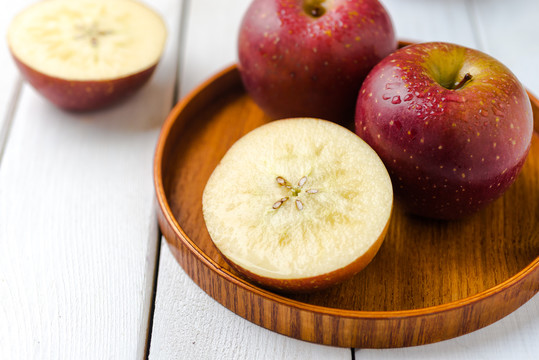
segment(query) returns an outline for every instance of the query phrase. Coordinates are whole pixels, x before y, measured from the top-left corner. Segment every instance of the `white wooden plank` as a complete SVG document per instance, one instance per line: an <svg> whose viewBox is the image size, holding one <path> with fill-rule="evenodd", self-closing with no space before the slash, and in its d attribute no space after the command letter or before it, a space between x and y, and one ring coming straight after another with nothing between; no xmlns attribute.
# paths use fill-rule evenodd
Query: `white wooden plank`
<svg viewBox="0 0 539 360"><path fill-rule="evenodd" d="M476 0L471 2L473 14L477 23L478 32L481 40L481 49L499 60L511 69L519 79L530 91L539 96L539 51L539 27L538 23L539 9L539 2L535 0L515 0L508 2L503 0L481 1Z"/></svg>
<svg viewBox="0 0 539 360"><path fill-rule="evenodd" d="M215 0L190 0L186 20L187 27L183 55L183 60L180 82L180 96L184 96L197 85L210 76L237 61L237 37L241 19L251 1L247 0L221 1Z"/></svg>
<svg viewBox="0 0 539 360"><path fill-rule="evenodd" d="M439 1L425 0L382 0L382 2L392 17L398 38L416 42L439 41L444 41L451 42L466 46L477 47L473 27L470 21L470 16L466 0Z"/></svg>
<svg viewBox="0 0 539 360"><path fill-rule="evenodd" d="M172 255L164 239L161 250L158 285L149 358L153 360L160 359L198 359L202 360L225 359L266 359L297 360L310 359L314 360L351 359L351 351L347 348L337 348L308 343L283 336L260 327L236 315L212 299L195 284L184 272Z"/></svg>
<svg viewBox="0 0 539 360"><path fill-rule="evenodd" d="M539 353L539 346L536 341L539 337L539 327L537 323L539 312L535 297L509 316L487 327L463 336L437 343L415 347L398 349L370 349L356 350L356 359L371 359L404 360L431 359L448 360L453 359L466 360L489 359L505 359L536 360Z"/></svg>
<svg viewBox="0 0 539 360"><path fill-rule="evenodd" d="M4 46L0 46L0 77L2 80L0 83L0 164L5 143L7 141L12 121L13 112L20 93L21 81L18 72L10 54L8 46L4 42ZM25 7L33 1L29 0L22 0L15 2L13 1L3 4L0 14L0 28L1 34L6 34L12 18Z"/></svg>
<svg viewBox="0 0 539 360"><path fill-rule="evenodd" d="M216 302L192 282L173 258L164 238L161 252L150 353L150 358L155 359L177 358L179 353L185 359L314 359L351 359L350 349L334 348L307 343L277 334L255 325L234 314ZM189 12L187 18L186 40L183 53L184 61L180 81L180 96L184 96L197 85L211 75L236 61L236 40L241 18L250 1L246 0L236 1L196 0L189 3Z"/></svg>
<svg viewBox="0 0 539 360"><path fill-rule="evenodd" d="M28 86L24 85L0 171L0 359L49 359L142 358L145 352L158 242L152 175L153 152L160 125L171 108L177 64L178 28L181 2L174 0L151 1L151 5L164 16L169 32L165 54L149 84L133 97L115 107L94 113L78 114L61 111L50 104Z"/></svg>

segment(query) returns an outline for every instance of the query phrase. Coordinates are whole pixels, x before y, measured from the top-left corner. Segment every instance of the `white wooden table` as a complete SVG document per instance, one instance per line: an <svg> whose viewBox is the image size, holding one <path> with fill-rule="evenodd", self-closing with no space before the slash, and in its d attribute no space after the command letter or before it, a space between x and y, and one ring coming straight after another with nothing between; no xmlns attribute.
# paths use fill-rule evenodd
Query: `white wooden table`
<svg viewBox="0 0 539 360"><path fill-rule="evenodd" d="M152 175L153 154L160 126L174 103L207 77L236 60L236 36L240 20L250 0L145 0L165 17L169 31L166 53L150 83L131 99L107 110L84 114L73 114L55 108L21 80L4 43L0 52L0 359L263 359L481 359L539 359L539 295L533 298L518 310L492 325L462 337L430 345L400 349L378 350L333 348L291 339L259 327L237 316L217 303L197 287L174 260L157 226ZM506 63L532 93L539 94L539 0L383 0L394 21L399 38L417 41L442 40L478 48ZM4 34L11 18L32 0L3 1L0 22Z"/></svg>

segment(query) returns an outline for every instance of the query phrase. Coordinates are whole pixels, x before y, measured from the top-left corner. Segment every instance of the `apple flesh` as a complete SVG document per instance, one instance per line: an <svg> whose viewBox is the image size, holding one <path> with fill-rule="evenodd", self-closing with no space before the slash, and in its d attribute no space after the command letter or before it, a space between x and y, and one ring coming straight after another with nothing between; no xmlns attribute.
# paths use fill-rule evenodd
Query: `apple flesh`
<svg viewBox="0 0 539 360"><path fill-rule="evenodd" d="M238 67L246 90L257 104L272 118L281 118L303 116L322 118L353 127L354 111L358 92L362 82L372 67L383 58L396 49L397 43L391 19L384 7L376 0L355 1L333 0L254 0L244 15L240 28L238 42Z"/></svg>
<svg viewBox="0 0 539 360"><path fill-rule="evenodd" d="M296 118L272 121L250 132L238 140L227 152L211 175L203 191L202 208L207 230L214 244L229 264L247 278L265 287L281 292L307 292L321 290L349 278L364 268L372 260L382 244L390 219L393 202L393 191L389 175L381 160L369 146L351 131L330 121L308 118Z"/></svg>
<svg viewBox="0 0 539 360"><path fill-rule="evenodd" d="M357 134L373 147L383 160L392 178L396 195L407 210L417 215L443 219L455 219L474 213L503 194L515 180L529 151L533 128L533 121L531 105L525 90L513 73L496 59L480 51L453 44L432 42L411 45L394 52L375 66L365 80L358 96L355 121Z"/></svg>
<svg viewBox="0 0 539 360"><path fill-rule="evenodd" d="M11 53L24 78L43 96L59 107L71 110L94 110L113 104L135 92L147 82L155 70L163 51L166 38L166 29L162 18L152 10L135 1L127 0L123 1L89 0L72 1L68 0L50 0L37 3L25 9L14 18L8 29L8 42Z"/></svg>

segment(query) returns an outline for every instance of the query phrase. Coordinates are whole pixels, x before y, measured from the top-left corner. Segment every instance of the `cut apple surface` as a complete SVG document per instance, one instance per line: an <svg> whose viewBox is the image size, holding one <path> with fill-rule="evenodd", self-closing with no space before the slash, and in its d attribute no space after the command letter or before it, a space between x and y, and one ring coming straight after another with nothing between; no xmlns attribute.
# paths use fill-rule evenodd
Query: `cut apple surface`
<svg viewBox="0 0 539 360"><path fill-rule="evenodd" d="M32 85L45 96L58 105L72 109L90 109L104 106L136 90L146 82L155 68L162 54L167 34L165 25L160 15L142 4L131 0L50 0L39 2L27 8L14 18L8 29L8 44L14 58L22 73Z"/></svg>
<svg viewBox="0 0 539 360"><path fill-rule="evenodd" d="M250 132L235 143L227 152L208 180L203 195L203 214L209 234L218 249L231 265L249 278L266 287L291 292L310 291L327 287L344 280L361 270L372 260L382 243L390 218L393 201L392 185L385 167L375 152L358 136L341 126L328 121L308 118L299 118L273 121Z"/></svg>

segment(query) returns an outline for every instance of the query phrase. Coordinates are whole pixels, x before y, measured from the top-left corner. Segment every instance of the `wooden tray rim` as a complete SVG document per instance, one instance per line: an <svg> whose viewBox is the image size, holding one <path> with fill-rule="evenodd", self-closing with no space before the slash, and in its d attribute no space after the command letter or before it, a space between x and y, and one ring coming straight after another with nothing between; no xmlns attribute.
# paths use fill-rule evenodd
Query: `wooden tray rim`
<svg viewBox="0 0 539 360"><path fill-rule="evenodd" d="M526 278L528 274L539 269L539 256L519 272L495 286L468 297L435 306L405 310L371 311L340 309L310 304L288 298L256 286L230 272L216 263L194 243L184 231L173 215L164 191L161 162L163 157L164 145L179 114L200 92L216 81L226 76L230 76L237 72L237 64L232 64L218 72L201 83L175 105L163 124L157 143L154 159L154 182L158 203L168 223L172 225L173 230L187 248L207 267L228 281L240 286L249 292L255 293L263 297L277 302L283 305L324 315L333 315L341 318L362 319L391 319L417 317L428 315L432 315L449 311L486 299L506 289L515 285L520 281ZM530 101L539 108L539 100L527 90ZM534 123L534 137L539 135L539 124ZM530 295L530 299L535 295Z"/></svg>

